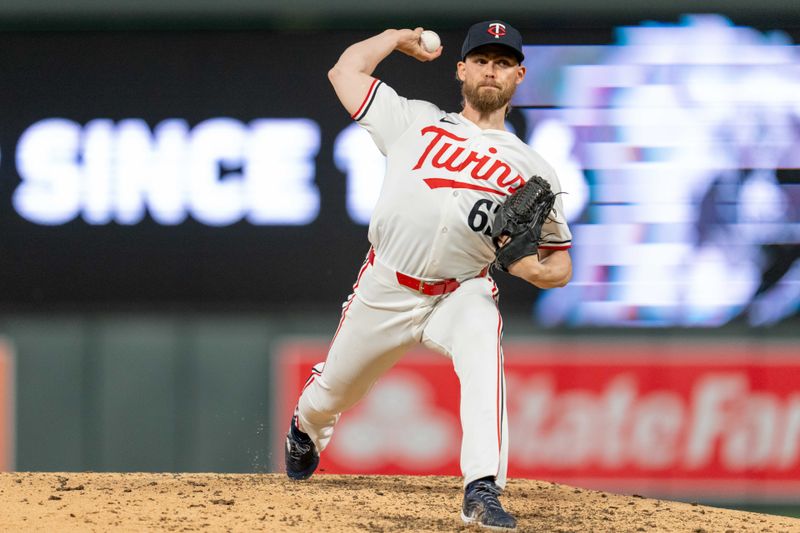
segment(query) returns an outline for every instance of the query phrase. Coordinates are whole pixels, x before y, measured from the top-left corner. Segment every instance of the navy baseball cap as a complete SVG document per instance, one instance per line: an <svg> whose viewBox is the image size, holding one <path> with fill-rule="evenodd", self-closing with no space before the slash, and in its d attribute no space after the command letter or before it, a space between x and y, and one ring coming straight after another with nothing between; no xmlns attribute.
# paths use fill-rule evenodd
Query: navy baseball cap
<svg viewBox="0 0 800 533"><path fill-rule="evenodd" d="M464 61L468 54L477 48L484 45L495 44L505 46L511 49L511 50L520 63L524 60L522 37L518 30L517 30L510 25L500 20L492 20L477 23L471 26L463 43L461 56Z"/></svg>

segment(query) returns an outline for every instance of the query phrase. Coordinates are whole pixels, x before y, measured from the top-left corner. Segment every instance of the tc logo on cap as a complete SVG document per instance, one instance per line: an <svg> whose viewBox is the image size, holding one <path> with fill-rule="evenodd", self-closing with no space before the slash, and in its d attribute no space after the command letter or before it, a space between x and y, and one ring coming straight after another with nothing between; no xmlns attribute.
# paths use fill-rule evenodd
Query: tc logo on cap
<svg viewBox="0 0 800 533"><path fill-rule="evenodd" d="M506 35L506 27L501 23L496 22L489 24L487 31L488 33L498 39L501 37Z"/></svg>

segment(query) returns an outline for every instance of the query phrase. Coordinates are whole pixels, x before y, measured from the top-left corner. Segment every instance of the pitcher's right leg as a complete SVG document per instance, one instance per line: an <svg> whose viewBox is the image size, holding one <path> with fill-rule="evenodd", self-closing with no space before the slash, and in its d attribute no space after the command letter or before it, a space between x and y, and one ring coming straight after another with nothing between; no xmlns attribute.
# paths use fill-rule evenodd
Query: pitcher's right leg
<svg viewBox="0 0 800 533"><path fill-rule="evenodd" d="M322 452L328 444L341 413L352 406L368 392L376 380L393 366L410 346L416 343L411 332L409 317L417 298L412 295L409 299L408 291L399 291L371 280L369 269L364 275L358 291L349 300L329 350L325 365L313 372L299 399L292 430L307 435L314 448L313 453ZM300 468L300 463L310 466L314 459L310 452L306 452L305 460L295 462L304 479L312 475ZM366 296L387 303L382 307L365 303L359 294L364 290ZM293 469L289 464L289 448L287 448L287 473Z"/></svg>
<svg viewBox="0 0 800 533"><path fill-rule="evenodd" d="M404 342L399 345L392 346L385 341L380 342L356 326L351 327L343 326L331 347L322 372L305 388L299 400L297 411L298 426L304 432L308 434L321 453L327 446L333 433L334 427L342 412L351 407L368 392L376 380L393 366L398 361L413 342Z"/></svg>

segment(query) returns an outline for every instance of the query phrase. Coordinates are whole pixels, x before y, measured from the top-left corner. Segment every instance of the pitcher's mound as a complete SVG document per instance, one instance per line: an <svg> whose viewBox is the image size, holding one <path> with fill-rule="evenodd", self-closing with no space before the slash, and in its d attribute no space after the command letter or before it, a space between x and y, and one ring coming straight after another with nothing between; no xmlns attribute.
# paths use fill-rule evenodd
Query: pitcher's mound
<svg viewBox="0 0 800 533"><path fill-rule="evenodd" d="M222 474L74 473L0 473L0 530L7 531L145 531L327 531L338 532L359 531L477 531L476 527L467 527L460 521L461 479L450 477L360 476L318 475L305 482L292 482L281 474L226 475ZM800 532L800 519L750 513L630 496L622 496L532 480L511 479L502 498L505 508L517 517L520 531L549 532L618 532L759 533Z"/></svg>

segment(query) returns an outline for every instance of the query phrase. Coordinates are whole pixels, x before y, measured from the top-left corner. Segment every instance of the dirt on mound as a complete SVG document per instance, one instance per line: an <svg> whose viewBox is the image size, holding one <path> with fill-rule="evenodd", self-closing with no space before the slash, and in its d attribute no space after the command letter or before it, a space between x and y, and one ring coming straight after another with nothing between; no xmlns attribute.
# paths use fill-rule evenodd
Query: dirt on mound
<svg viewBox="0 0 800 533"><path fill-rule="evenodd" d="M282 474L222 475L218 474L76 473L0 473L0 531L304 531L373 531L477 531L476 527L467 527L460 521L461 479L453 477L357 476L318 475L305 482L291 482ZM610 494L540 481L511 479L502 499L506 508L518 518L520 531L543 532L687 532L758 533L800 532L800 519L735 511L690 504Z"/></svg>

